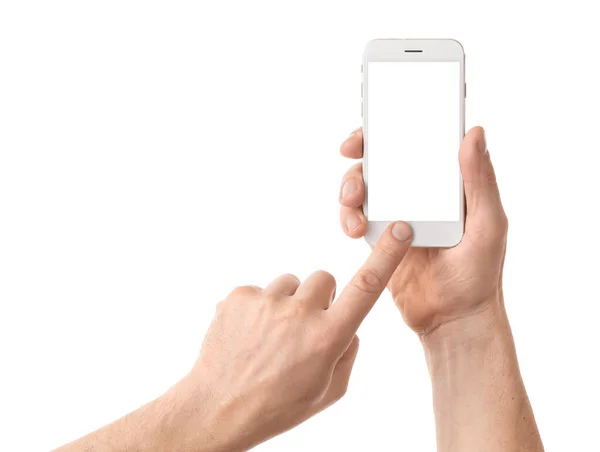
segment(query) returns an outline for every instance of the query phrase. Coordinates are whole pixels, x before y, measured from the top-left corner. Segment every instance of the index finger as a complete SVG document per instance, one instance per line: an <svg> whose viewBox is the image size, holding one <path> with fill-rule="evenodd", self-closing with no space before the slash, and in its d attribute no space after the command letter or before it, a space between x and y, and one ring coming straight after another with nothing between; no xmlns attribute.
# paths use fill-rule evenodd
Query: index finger
<svg viewBox="0 0 600 452"><path fill-rule="evenodd" d="M388 227L382 235L366 261L342 292L338 299L329 310L334 322L352 338L360 325L382 293L394 272L406 254L412 240L412 229L407 223L397 222Z"/></svg>
<svg viewBox="0 0 600 452"><path fill-rule="evenodd" d="M344 141L340 147L340 153L345 157L355 159L359 159L363 157L363 135L362 128L358 128L352 132L348 138Z"/></svg>

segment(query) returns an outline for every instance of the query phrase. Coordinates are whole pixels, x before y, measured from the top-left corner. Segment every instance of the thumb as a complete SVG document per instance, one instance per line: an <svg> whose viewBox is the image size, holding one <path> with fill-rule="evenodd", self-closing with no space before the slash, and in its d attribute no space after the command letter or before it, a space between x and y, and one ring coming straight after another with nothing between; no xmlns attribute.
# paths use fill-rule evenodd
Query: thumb
<svg viewBox="0 0 600 452"><path fill-rule="evenodd" d="M465 191L467 219L465 228L467 234L471 231L479 232L488 235L497 235L505 233L507 221L501 201L495 174L488 150L484 129L478 126L471 129L464 138L459 151L459 160Z"/></svg>
<svg viewBox="0 0 600 452"><path fill-rule="evenodd" d="M359 347L359 341L358 336L355 335L349 346L338 361L334 369L330 385L322 400L320 409L323 409L331 405L343 397L347 390L352 369L356 359Z"/></svg>

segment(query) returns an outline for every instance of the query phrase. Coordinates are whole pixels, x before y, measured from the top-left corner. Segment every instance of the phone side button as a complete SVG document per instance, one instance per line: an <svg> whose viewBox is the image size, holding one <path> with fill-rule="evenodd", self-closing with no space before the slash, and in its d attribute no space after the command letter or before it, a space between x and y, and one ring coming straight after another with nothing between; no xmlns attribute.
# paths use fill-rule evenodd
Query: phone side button
<svg viewBox="0 0 600 452"><path fill-rule="evenodd" d="M464 88L464 96L466 99L467 95L467 85L465 81Z"/></svg>
<svg viewBox="0 0 600 452"><path fill-rule="evenodd" d="M361 102L361 119L363 116L363 102Z"/></svg>

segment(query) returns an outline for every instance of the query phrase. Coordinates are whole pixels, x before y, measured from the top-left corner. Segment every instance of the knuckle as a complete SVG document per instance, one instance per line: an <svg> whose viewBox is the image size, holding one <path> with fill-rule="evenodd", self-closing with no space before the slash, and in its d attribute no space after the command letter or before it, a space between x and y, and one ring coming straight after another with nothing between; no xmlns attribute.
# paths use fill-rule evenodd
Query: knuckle
<svg viewBox="0 0 600 452"><path fill-rule="evenodd" d="M248 297L256 296L258 292L257 288L253 286L249 286L248 285L244 286L238 286L233 289L230 294L230 296L243 298Z"/></svg>
<svg viewBox="0 0 600 452"><path fill-rule="evenodd" d="M383 243L382 244L379 249L380 253L384 259L391 261L392 261L396 260L398 252L399 251L396 251L397 246L394 244L387 241Z"/></svg>
<svg viewBox="0 0 600 452"><path fill-rule="evenodd" d="M281 275L281 278L288 280L293 280L297 282L299 282L299 278L295 275L290 273L286 273L286 274Z"/></svg>
<svg viewBox="0 0 600 452"><path fill-rule="evenodd" d="M318 270L314 273L324 285L335 285L336 281L333 275L330 273L326 271L322 270Z"/></svg>
<svg viewBox="0 0 600 452"><path fill-rule="evenodd" d="M363 268L356 274L352 280L352 284L358 289L363 292L371 294L379 292L383 290L384 286L383 282L381 278L374 270L367 268Z"/></svg>

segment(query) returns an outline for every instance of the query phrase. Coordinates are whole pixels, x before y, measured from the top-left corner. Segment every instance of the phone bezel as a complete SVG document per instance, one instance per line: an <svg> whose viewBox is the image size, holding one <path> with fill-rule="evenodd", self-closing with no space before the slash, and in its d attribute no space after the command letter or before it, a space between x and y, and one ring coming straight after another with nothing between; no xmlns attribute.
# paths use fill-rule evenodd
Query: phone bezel
<svg viewBox="0 0 600 452"><path fill-rule="evenodd" d="M367 43L363 57L363 103L362 107L364 144L363 153L363 175L365 186L365 201L363 205L363 211L367 221L367 230L365 238L369 244L374 245L391 222L383 221L368 222L368 215L368 63L381 61L400 62L420 62L424 61L445 62L458 62L460 67L460 76L458 89L460 93L460 107L459 144L465 135L465 100L466 92L464 63L465 59L463 47L458 41L451 39L376 39ZM415 221L407 221L413 229L413 239L411 247L453 247L461 242L464 232L465 206L463 180L459 170L459 220L454 222L446 221L433 222ZM458 162L458 146L456 150Z"/></svg>

